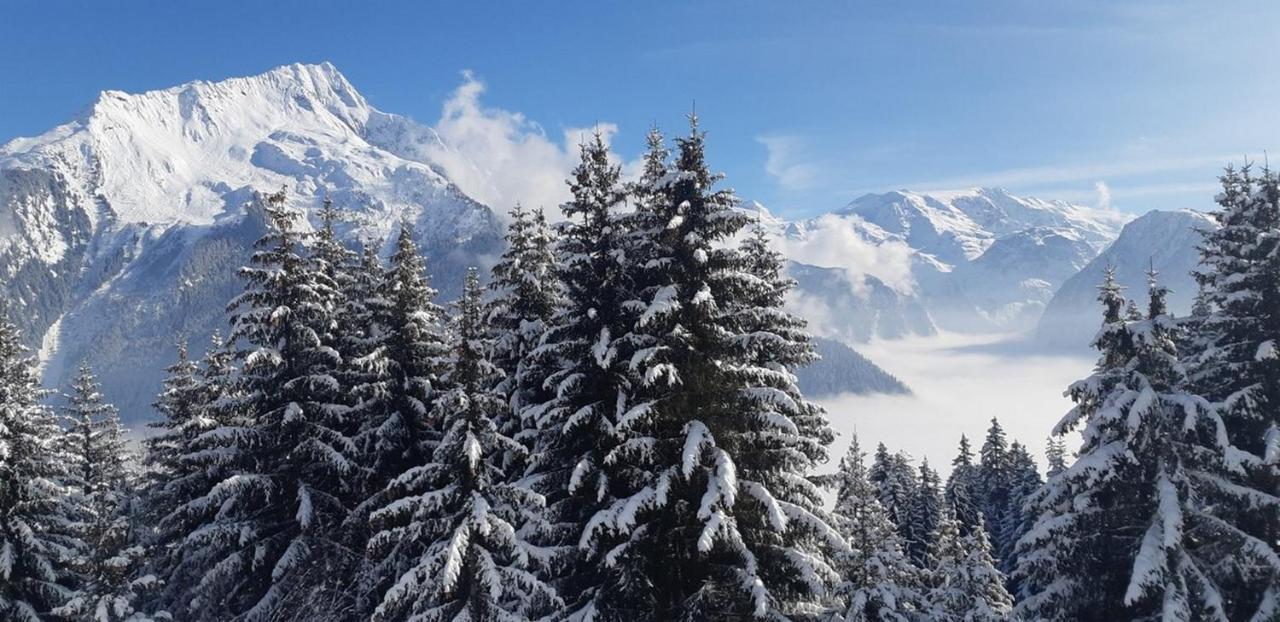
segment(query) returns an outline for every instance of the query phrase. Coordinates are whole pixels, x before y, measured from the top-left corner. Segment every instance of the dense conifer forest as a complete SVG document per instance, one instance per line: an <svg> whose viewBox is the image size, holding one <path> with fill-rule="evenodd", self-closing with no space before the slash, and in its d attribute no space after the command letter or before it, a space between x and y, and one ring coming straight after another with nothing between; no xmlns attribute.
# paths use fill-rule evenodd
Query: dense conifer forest
<svg viewBox="0 0 1280 622"><path fill-rule="evenodd" d="M1097 364L1089 376L1065 387L1075 406L1048 435L1045 466L997 420L959 443L947 470L869 439L852 438L844 456L829 455L835 436L824 411L800 390L796 375L816 361L815 338L783 305L791 287L783 259L706 160L706 138L691 115L689 130L672 141L653 129L638 179L628 182L599 133L582 145L561 222L517 205L508 214L505 250L487 274L471 268L458 300L440 301L410 225L400 225L389 257L379 257L380 240L350 249L334 234L342 206L326 203L314 228L286 205L286 189L253 199L268 228L240 270L243 291L227 304L227 330L202 354L178 339L151 430L126 432L87 365L68 387L44 387L13 320L0 320L0 619L18 621L581 621L811 620L816 621L1181 620L1280 621L1280 202L1280 177L1268 169L1228 168L1221 178L1217 229L1204 237L1196 309L1187 318L1170 315L1160 275L1151 270L1147 292L1124 292L1109 272L1098 288ZM875 382L906 391L887 375Z"/></svg>

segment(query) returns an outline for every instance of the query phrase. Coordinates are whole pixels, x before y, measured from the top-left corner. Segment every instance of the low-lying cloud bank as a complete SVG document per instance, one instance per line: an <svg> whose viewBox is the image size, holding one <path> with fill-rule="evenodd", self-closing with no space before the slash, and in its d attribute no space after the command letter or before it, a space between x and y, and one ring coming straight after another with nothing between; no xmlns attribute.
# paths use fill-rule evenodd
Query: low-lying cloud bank
<svg viewBox="0 0 1280 622"><path fill-rule="evenodd" d="M982 347L1000 339L996 337L974 337L945 334L939 336L892 341L882 341L858 347L860 352L905 382L916 393L912 396L841 396L820 401L826 408L833 425L840 434L832 448L831 471L847 449L851 434L857 433L865 451L871 452L877 443L884 442L890 449L907 451L918 461L923 457L944 474L949 473L960 435L967 434L977 451L992 417L998 417L1011 440L1018 440L1027 445L1043 468L1043 449L1051 427L1071 408L1071 401L1062 395L1068 384L1087 375L1095 361L1078 356L998 353Z"/></svg>

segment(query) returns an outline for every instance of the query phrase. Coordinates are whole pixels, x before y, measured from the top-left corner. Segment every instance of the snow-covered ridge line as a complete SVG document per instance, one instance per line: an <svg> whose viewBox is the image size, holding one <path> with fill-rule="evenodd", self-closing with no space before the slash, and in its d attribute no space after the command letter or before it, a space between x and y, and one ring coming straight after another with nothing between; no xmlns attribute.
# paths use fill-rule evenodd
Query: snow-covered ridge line
<svg viewBox="0 0 1280 622"><path fill-rule="evenodd" d="M313 222L322 198L330 198L343 212L338 232L351 243L385 243L402 220L413 225L441 289L450 297L459 289L463 267L494 255L500 231L494 211L467 196L431 163L429 153L445 147L434 131L404 118L376 110L331 63L285 65L255 76L203 81L135 94L107 90L72 120L38 136L11 140L0 148L0 274L5 274L2 290L22 312L23 332L37 344L56 318L62 318L46 374L46 383L60 386L82 359L94 364L128 419L145 416L160 370L167 364L174 333L186 334L197 349L221 323L217 301L236 281L233 268L260 231L262 217L245 211L254 192L289 187L289 206Z"/></svg>

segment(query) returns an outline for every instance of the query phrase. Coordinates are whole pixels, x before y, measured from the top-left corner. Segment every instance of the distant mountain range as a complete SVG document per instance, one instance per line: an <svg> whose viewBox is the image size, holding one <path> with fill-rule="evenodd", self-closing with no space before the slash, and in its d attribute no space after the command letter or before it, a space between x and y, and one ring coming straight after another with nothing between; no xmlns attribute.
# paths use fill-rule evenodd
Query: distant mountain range
<svg viewBox="0 0 1280 622"><path fill-rule="evenodd" d="M1117 282L1126 289L1126 295L1137 302L1140 308L1146 308L1148 284L1147 271L1154 269L1161 284L1170 289L1168 300L1170 311L1177 316L1189 313L1198 288L1191 274L1198 264L1202 232L1216 228L1216 222L1207 214L1191 210L1171 211L1152 211L1128 223L1121 232L1118 239L1060 287L1049 303L1036 329L1035 340L1041 344L1069 348L1084 348L1099 326L1101 314L1097 288L1107 267L1115 267Z"/></svg>
<svg viewBox="0 0 1280 622"><path fill-rule="evenodd" d="M40 347L46 384L62 389L82 361L92 365L127 422L135 425L153 417L151 406L178 337L187 337L194 352L204 349L213 330L226 327L225 304L243 287L236 273L265 227L261 215L247 208L253 192L289 187L289 202L315 224L320 198L329 197L344 211L339 233L350 243L386 244L393 227L404 218L414 224L442 299L454 297L466 265L485 265L501 249L501 223L493 209L474 200L448 179L429 154L452 149L430 128L373 108L333 65L284 65L258 76L189 84L138 94L108 91L74 119L39 136L12 140L0 147L0 288L31 344ZM873 284L869 303L840 293L850 290L827 268L796 265L795 274L833 303L863 309L860 315L842 313L856 342L878 335L903 335L932 329L928 316L913 298ZM846 347L823 341L827 360L806 373L806 383L820 393L904 391L901 383Z"/></svg>
<svg viewBox="0 0 1280 622"><path fill-rule="evenodd" d="M401 218L413 222L443 298L455 295L464 266L487 263L501 247L501 221L492 208L469 198L432 160L432 153L457 152L430 128L371 107L334 66L327 64L284 66L254 77L191 83L138 95L108 90L73 120L36 137L14 139L0 148L0 288L32 343L41 347L46 383L61 388L82 360L93 365L128 420L145 420L177 336L185 336L198 352L214 329L225 326L225 304L242 286L235 273L264 227L261 216L246 209L253 192L288 186L290 203L314 221L321 197L330 197L344 212L340 232L348 242L384 244ZM956 192L867 194L822 217L789 222L755 203L744 205L774 234L798 286L788 304L810 322L826 360L799 375L811 393L907 392L904 385L847 346L938 332L1035 331L1038 344L1082 348L1096 328L1095 287L1105 266L1114 265L1131 295L1141 298L1148 264L1162 272L1175 312L1185 312L1195 291L1188 273L1196 261L1197 230L1213 225L1206 215L1190 211L1154 212L1138 218L1122 212L1018 196L999 189L979 188Z"/></svg>
<svg viewBox="0 0 1280 622"><path fill-rule="evenodd" d="M1122 212L1012 195L1001 189L980 188L946 193L895 192L864 195L834 213L793 223L772 216L760 205L749 206L774 233L794 263L791 274L800 283L795 302L799 311L809 317L820 334L854 343L871 339L930 334L940 329L958 332L1011 332L1032 329L1060 286L1080 271L1113 242L1133 216ZM897 275L893 282L886 282L885 271Z"/></svg>

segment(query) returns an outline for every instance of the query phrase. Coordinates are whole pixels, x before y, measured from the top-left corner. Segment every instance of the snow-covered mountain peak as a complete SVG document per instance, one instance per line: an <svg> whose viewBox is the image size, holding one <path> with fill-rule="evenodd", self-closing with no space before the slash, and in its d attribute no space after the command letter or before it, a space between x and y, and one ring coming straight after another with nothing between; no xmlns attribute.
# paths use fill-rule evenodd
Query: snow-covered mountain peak
<svg viewBox="0 0 1280 622"><path fill-rule="evenodd" d="M382 192L375 200L366 188L391 184L413 186L411 194L464 197L407 142L440 141L431 130L374 109L331 63L285 65L255 76L210 82L196 81L170 88L134 94L107 90L78 118L35 138L20 138L0 147L0 168L55 169L87 195L99 198L102 209L90 216L118 223L211 223L224 213L239 209L243 196L232 191L243 188L270 189L285 185L298 189L298 199L310 201L315 194L347 193L349 207L399 212Z"/></svg>
<svg viewBox="0 0 1280 622"><path fill-rule="evenodd" d="M389 241L399 222L410 221L443 296L457 291L466 266L481 265L499 249L500 229L492 210L468 197L433 164L432 155L447 147L433 129L373 108L332 64L286 65L255 76L196 82L140 93L105 91L72 120L38 136L13 140L0 147L0 290L22 314L22 328L34 338L45 337L45 381L59 386L82 360L89 361L117 393L111 397L124 409L142 415L154 396L160 371L172 356L169 340L182 333L200 348L214 328L224 325L223 305L241 284L236 276L263 224L246 210L255 192L286 188L289 203L315 223L321 197L331 198L341 213L337 233L351 243Z"/></svg>
<svg viewBox="0 0 1280 622"><path fill-rule="evenodd" d="M902 238L913 247L932 254L944 262L955 263L971 260L981 255L998 237L1033 227L1067 228L1080 233L1098 251L1118 235L1119 229L1133 217L1115 210L1093 208L1060 201L1016 196L1001 188L971 188L963 190L925 193L906 190L862 195L836 213L844 215L855 215L889 233Z"/></svg>

